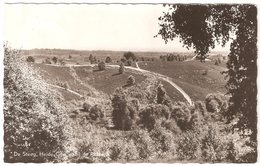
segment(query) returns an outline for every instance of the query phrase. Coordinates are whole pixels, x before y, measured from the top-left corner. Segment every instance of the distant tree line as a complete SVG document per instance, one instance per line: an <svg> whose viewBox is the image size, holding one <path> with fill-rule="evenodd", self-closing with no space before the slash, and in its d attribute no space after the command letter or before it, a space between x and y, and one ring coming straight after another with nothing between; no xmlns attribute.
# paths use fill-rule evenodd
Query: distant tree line
<svg viewBox="0 0 260 166"><path fill-rule="evenodd" d="M166 55L161 55L160 58L161 60L166 61L182 61L187 60L187 56L186 55L182 55L176 54L178 55L174 54L168 54Z"/></svg>

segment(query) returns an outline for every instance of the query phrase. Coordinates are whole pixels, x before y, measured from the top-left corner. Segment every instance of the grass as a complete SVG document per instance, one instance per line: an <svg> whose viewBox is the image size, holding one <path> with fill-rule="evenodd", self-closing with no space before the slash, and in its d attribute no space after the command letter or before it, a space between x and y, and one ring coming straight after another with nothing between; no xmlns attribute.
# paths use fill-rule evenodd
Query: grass
<svg viewBox="0 0 260 166"><path fill-rule="evenodd" d="M85 67L75 67L76 72L80 79L88 84L101 91L108 94L112 94L118 86L119 87L128 87L128 85L126 83L127 78L131 75L135 77L135 82L138 83L145 80L147 78L146 77L142 75L136 74L130 72L126 72L123 74L119 74L118 69L107 68L106 70L100 71L96 68L93 68L93 71L90 70Z"/></svg>
<svg viewBox="0 0 260 166"><path fill-rule="evenodd" d="M70 89L81 94L87 95L91 94L93 90L101 91L107 94L112 94L117 87L123 87L125 88L130 87L126 83L128 76L133 75L135 78L135 82L138 83L146 79L146 77L142 75L132 73L127 71L123 74L119 74L117 69L108 68L100 72L97 67L93 68L89 66L85 66L73 67L80 81L76 81L74 77L71 74L70 68L67 66L54 66L43 64L31 63L31 66L39 70L43 79L50 83L54 84L54 80L58 79L62 82L68 82ZM75 95L63 90L59 90L62 94L66 100L71 100L79 98Z"/></svg>
<svg viewBox="0 0 260 166"><path fill-rule="evenodd" d="M171 62L139 62L139 68L159 73L167 76L173 78L173 81L178 85L190 96L192 100L205 100L206 95L210 93L226 93L225 85L226 81L224 79L224 75L219 72L227 70L224 66L223 62L222 63L223 66L218 66L214 65L214 62L210 62L202 63L198 61L178 62L175 61Z"/></svg>

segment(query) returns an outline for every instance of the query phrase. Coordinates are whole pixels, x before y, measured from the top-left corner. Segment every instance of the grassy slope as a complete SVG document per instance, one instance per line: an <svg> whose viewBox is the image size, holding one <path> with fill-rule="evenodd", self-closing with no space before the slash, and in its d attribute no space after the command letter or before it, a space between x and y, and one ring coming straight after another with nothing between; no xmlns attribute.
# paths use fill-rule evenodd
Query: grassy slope
<svg viewBox="0 0 260 166"><path fill-rule="evenodd" d="M212 93L226 93L226 90L224 86L226 82L223 75L219 72L226 70L223 63L219 66L214 65L214 62L201 63L198 61L180 62L176 62L140 62L139 65L140 68L159 73L173 78L175 83L181 87L187 94L191 96L192 100L204 100L207 94ZM208 71L207 75L202 75L206 70Z"/></svg>
<svg viewBox="0 0 260 166"><path fill-rule="evenodd" d="M87 67L76 67L75 70L80 79L92 86L96 88L96 89L108 94L112 94L118 86L119 87L128 87L126 83L127 78L131 75L135 77L136 84L137 83L138 83L144 80L145 80L146 77L142 75L126 72L124 74L120 74L118 73L118 69L114 69L108 68L106 70L102 71L97 70L95 67L93 71L85 68Z"/></svg>
<svg viewBox="0 0 260 166"><path fill-rule="evenodd" d="M146 77L142 75L126 72L123 74L118 74L118 69L113 69L107 68L107 69L103 71L99 71L98 72L97 67L92 68L87 66L79 67L73 67L82 83L78 82L70 75L70 71L69 67L64 66L60 67L41 64L31 63L32 67L37 68L40 72L44 80L54 81L57 77L62 82L68 82L69 85L71 90L78 92L84 92L88 95L88 89L89 85L94 87L96 90L101 91L108 94L112 94L117 87L123 87L127 88L126 81L128 76L133 75L135 78L136 83L143 81ZM60 91L66 100L78 99L78 96L75 95L59 89L58 91Z"/></svg>

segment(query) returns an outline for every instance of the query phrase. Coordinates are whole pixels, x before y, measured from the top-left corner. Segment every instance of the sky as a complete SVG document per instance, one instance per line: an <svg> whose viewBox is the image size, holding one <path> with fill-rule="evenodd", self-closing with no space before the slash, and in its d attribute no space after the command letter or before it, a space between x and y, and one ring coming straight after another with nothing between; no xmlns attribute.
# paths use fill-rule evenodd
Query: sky
<svg viewBox="0 0 260 166"><path fill-rule="evenodd" d="M4 4L4 41L8 41L12 47L25 49L42 48L79 49L77 50L105 50L128 51L156 51L175 52L192 51L182 46L178 39L171 42L165 43L160 36L153 38L159 32L158 17L164 15L161 13L167 9L160 4L155 5L147 4L140 4L136 5L126 4L112 4L108 5L104 4L33 4ZM228 45L224 49L218 45L214 51L229 51Z"/></svg>

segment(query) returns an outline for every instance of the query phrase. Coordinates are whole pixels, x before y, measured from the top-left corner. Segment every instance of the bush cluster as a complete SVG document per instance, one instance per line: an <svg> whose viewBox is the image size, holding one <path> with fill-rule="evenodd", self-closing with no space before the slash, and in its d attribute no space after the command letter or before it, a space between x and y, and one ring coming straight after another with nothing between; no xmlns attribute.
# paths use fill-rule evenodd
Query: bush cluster
<svg viewBox="0 0 260 166"><path fill-rule="evenodd" d="M4 161L9 163L10 162L64 162L67 160L66 155L70 149L70 128L68 125L68 118L66 114L66 110L62 104L62 98L54 91L50 90L49 88L33 69L28 66L21 57L20 52L12 49L5 45L4 67L5 65L4 74L5 74L4 81L4 106L3 110L4 114ZM22 152L33 153L39 152L57 154L64 154L59 157L51 156L42 156L38 155L34 157L24 157ZM20 153L20 156L14 156L14 152Z"/></svg>

